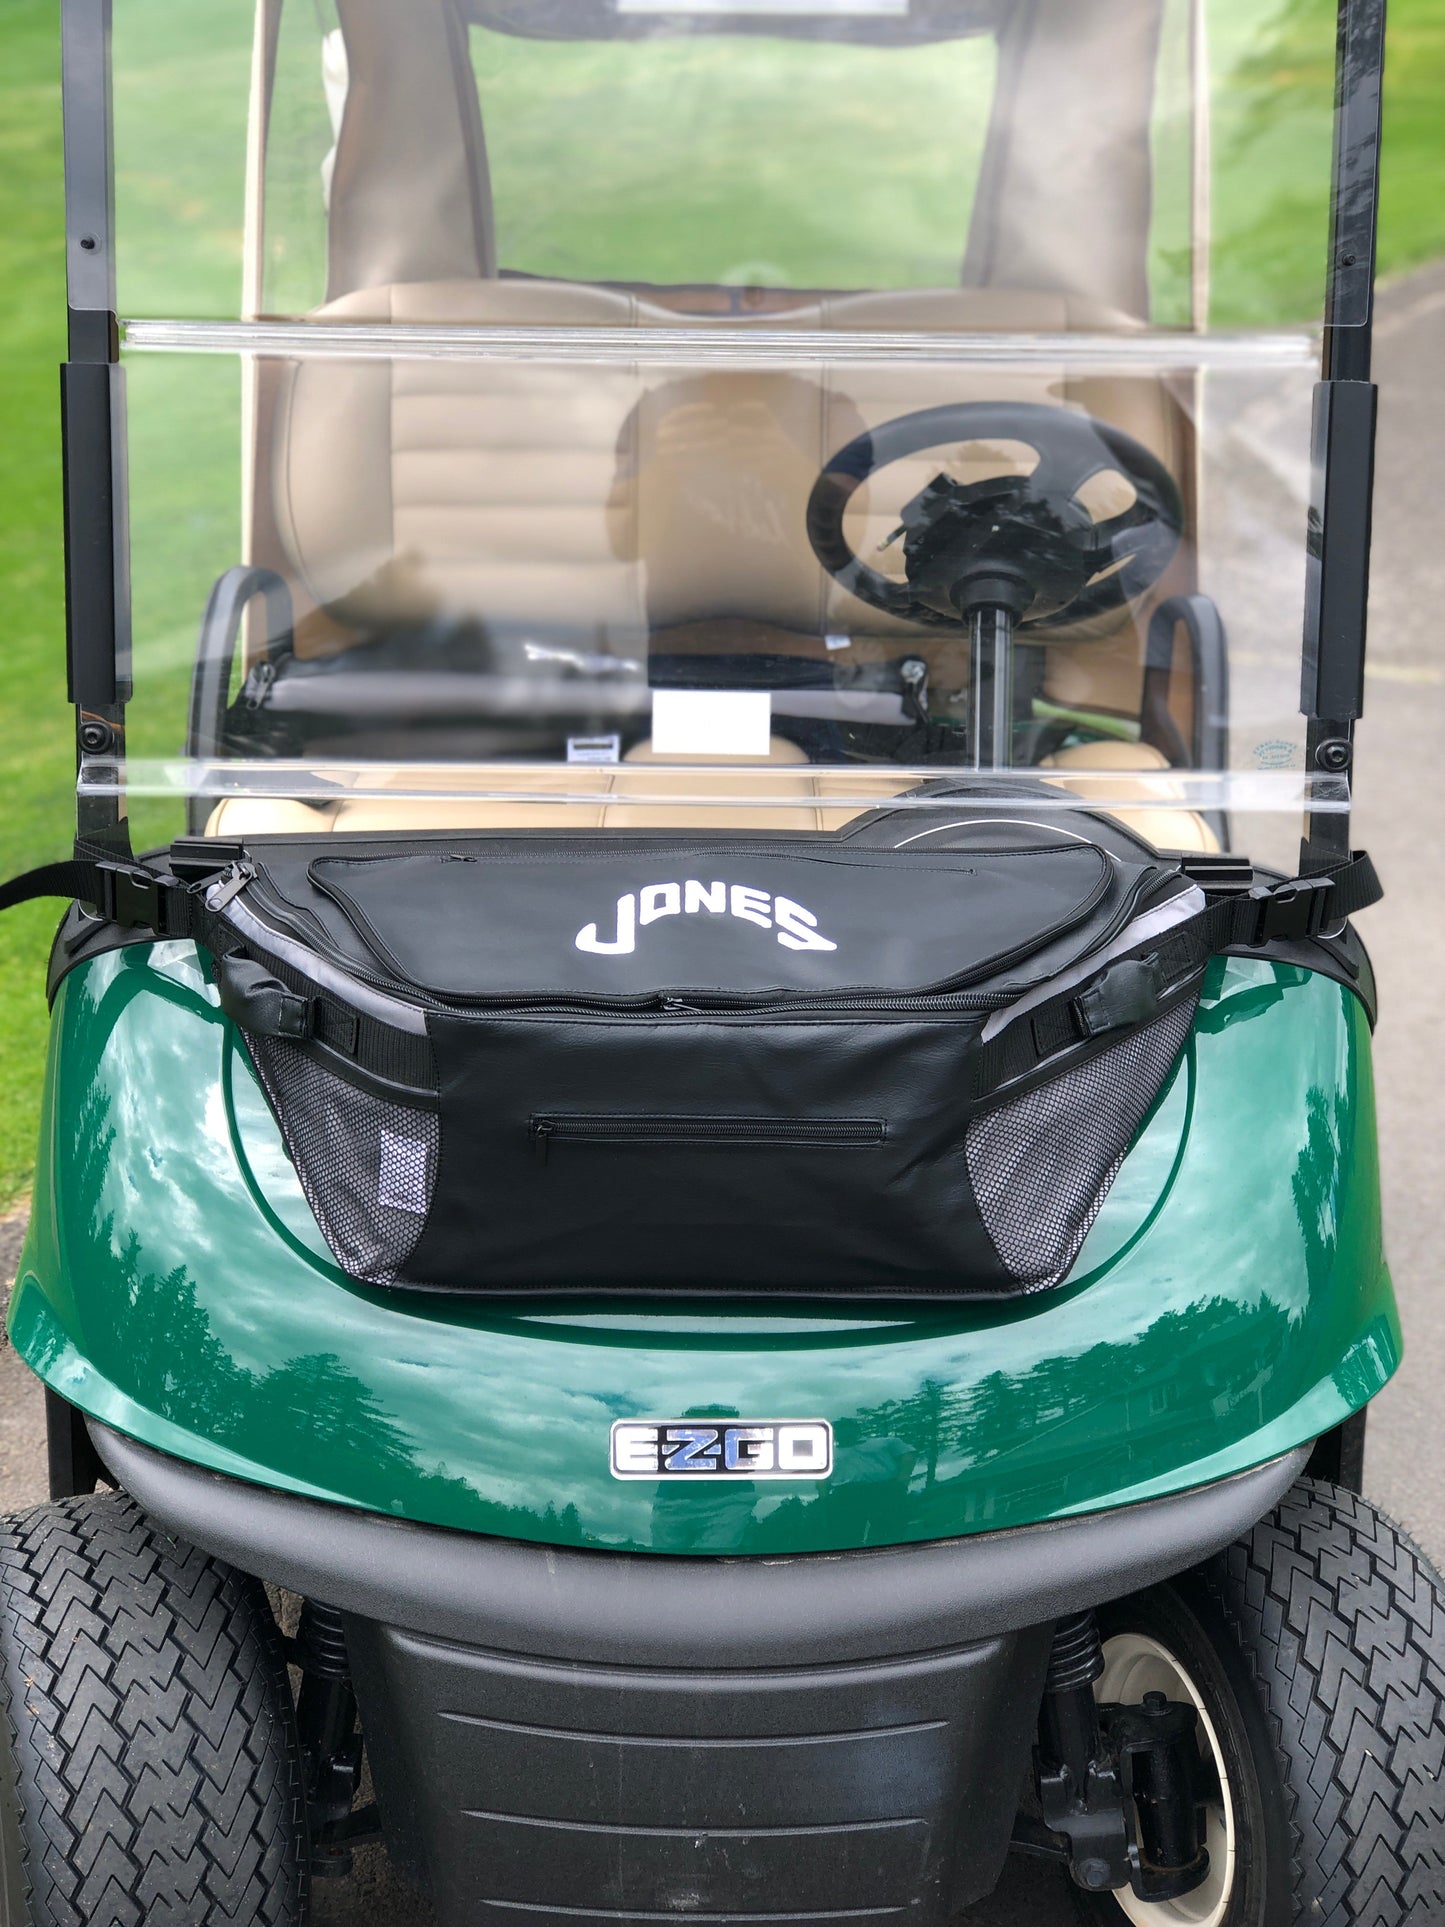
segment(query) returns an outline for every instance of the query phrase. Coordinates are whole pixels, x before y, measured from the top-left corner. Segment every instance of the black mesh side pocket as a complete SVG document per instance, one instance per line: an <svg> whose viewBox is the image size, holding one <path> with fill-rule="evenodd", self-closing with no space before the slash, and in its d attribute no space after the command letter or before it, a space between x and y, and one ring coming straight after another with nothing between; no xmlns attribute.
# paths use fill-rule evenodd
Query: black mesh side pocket
<svg viewBox="0 0 1445 1927"><path fill-rule="evenodd" d="M981 1219L1005 1269L1029 1292L1059 1284L1073 1264L1115 1178L1132 1139L1158 1095L1188 1036L1198 995L1185 998L1151 1023L1077 1067L975 1117L967 1129L964 1149Z"/></svg>
<svg viewBox="0 0 1445 1927"><path fill-rule="evenodd" d="M430 1207L436 1178L439 1132L437 1112L384 1098L334 1075L299 1045L280 1039L248 1035L247 1046L312 1210L338 1263L350 1276L379 1285L392 1285L420 1238Z"/></svg>

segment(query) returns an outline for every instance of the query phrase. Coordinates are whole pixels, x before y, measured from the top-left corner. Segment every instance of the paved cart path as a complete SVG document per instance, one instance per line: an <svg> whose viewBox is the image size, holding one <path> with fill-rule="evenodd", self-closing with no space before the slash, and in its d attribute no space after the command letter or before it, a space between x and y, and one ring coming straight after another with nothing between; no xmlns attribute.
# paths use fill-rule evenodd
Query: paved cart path
<svg viewBox="0 0 1445 1927"><path fill-rule="evenodd" d="M1376 353L1382 396L1367 718L1360 734L1357 840L1372 850L1391 894L1363 923L1380 979L1382 1007L1375 1057L1389 1248L1409 1340L1405 1367L1373 1409L1366 1484L1372 1496L1412 1530L1439 1564L1445 1565L1445 1278L1439 1246L1445 1180L1445 1006L1440 987L1445 957L1445 651L1441 636L1445 578L1445 263L1398 284L1381 296ZM14 1509L45 1497L42 1412L39 1389L0 1337L0 1509ZM358 1852L355 1878L319 1888L314 1917L319 1927L428 1927L430 1914L392 1882L379 1849ZM1068 1927L1076 1918L1065 1881L1048 1865L1012 1862L998 1894L968 1915L970 1927ZM8 1292L23 1229L21 1217L0 1218L0 1285Z"/></svg>

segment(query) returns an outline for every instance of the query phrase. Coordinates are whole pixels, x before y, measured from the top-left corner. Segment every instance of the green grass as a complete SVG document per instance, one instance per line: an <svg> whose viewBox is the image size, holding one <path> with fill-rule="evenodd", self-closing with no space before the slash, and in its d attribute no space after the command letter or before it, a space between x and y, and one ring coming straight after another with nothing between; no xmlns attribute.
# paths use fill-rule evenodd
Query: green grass
<svg viewBox="0 0 1445 1927"><path fill-rule="evenodd" d="M946 285L958 275L994 84L994 45L984 39L894 49L738 38L542 44L484 30L472 38L498 225L498 256L504 265L540 275L680 283L723 280L799 287L899 287ZM665 157L687 158L668 174Z"/></svg>
<svg viewBox="0 0 1445 1927"><path fill-rule="evenodd" d="M65 703L57 365L65 353L57 9L53 0L6 0L0 34L0 482L0 766L5 774L0 829L0 876L66 853L73 829L72 722ZM0 1208L26 1184L33 1163L46 1022L42 966L56 915L53 905L29 905L0 917Z"/></svg>
<svg viewBox="0 0 1445 1927"><path fill-rule="evenodd" d="M570 188L503 211L503 252L534 272L618 272L606 227L627 224L631 275L684 279L726 257L742 278L836 281L839 260L859 279L944 278L979 153L977 126L948 135L947 93L980 85L986 56L979 46L897 56L915 99L909 123L882 125L849 48L807 48L770 86L752 120L734 118L684 42L659 50L672 67L655 134L714 156L714 181L745 159L773 211L762 237L695 170L674 204L657 201L657 175L615 93L617 49L546 47L547 58L566 65L571 97L564 122L544 117L528 95L536 47L478 36L479 79L492 122L500 204L509 179L568 177ZM65 350L56 0L6 0L0 19L0 763L0 876L66 852L72 823L71 721L65 705L56 366ZM232 308L239 275L239 153L250 7L246 0L125 0L117 8L118 124L148 130L148 167L122 181L119 207L132 239L122 300L130 310L192 314ZM188 653L209 577L237 553L235 371L195 361L133 371L134 600L146 674L164 680L167 698L136 705L134 744L142 754L173 749ZM1232 264L1216 276L1216 320L1279 318L1308 303L1318 257L1318 199L1304 177L1322 136L1307 104L1318 83L1318 0L1284 0L1270 57L1256 63L1232 111L1215 212ZM1380 267L1394 275L1445 252L1445 0L1392 0ZM56 911L43 903L0 917L0 1209L25 1188L32 1167L46 1020L42 969ZM314 172L328 135L316 105L278 108L276 151L300 156L290 191L273 199L272 282L300 307L318 296L321 261ZM826 205L800 195L789 169L798 148L772 131L818 97L840 104L820 166L835 188ZM291 0L281 61L313 61L299 0ZM731 50L739 95L758 80L756 44ZM925 174L944 152L948 193ZM1263 0L1231 0L1230 11L1248 19ZM1216 63L1229 57L1227 31L1215 43ZM1159 283L1179 266L1155 261Z"/></svg>

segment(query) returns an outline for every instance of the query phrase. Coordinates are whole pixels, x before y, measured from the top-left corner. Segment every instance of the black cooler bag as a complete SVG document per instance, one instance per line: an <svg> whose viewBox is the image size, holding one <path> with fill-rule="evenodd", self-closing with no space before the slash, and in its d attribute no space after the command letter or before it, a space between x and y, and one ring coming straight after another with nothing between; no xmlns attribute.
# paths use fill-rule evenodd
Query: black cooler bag
<svg viewBox="0 0 1445 1927"><path fill-rule="evenodd" d="M372 1285L479 1293L682 1292L1004 1296L1051 1287L1067 1273L1128 1146L1178 1056L1190 1026L1202 963L1197 946L1173 939L1201 900L1187 879L1120 835L1112 849L1060 832L961 826L921 833L896 814L846 837L448 836L332 847L278 838L256 847L209 899L222 1006L237 1020L321 1228L342 1268Z"/></svg>

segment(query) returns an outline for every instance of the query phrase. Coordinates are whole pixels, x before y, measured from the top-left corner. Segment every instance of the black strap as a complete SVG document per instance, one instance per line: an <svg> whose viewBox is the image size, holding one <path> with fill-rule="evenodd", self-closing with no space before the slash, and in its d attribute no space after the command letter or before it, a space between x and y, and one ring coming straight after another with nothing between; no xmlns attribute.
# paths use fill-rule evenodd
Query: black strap
<svg viewBox="0 0 1445 1927"><path fill-rule="evenodd" d="M96 868L94 863L80 858L51 863L26 872L0 885L0 912L25 902L48 897L59 897L94 901Z"/></svg>
<svg viewBox="0 0 1445 1927"><path fill-rule="evenodd" d="M1315 939L1381 898L1383 890L1368 852L1359 851L1334 869L1269 885L1249 885L1253 868L1235 858L1184 859L1180 869L1206 891L1206 907L1160 935L1113 959L1096 974L1021 1013L974 1054L974 1099L996 1096L1053 1059L1116 1031L1147 1022L1186 989L1212 956L1236 948L1252 950L1277 942ZM83 855L34 869L0 886L0 912L23 902L51 896L91 902L105 919L126 927L153 930L158 937L199 936L219 953L230 948L219 903L213 912L199 893L208 877L189 883L116 858ZM310 1035L319 1013L302 1011L303 1001L271 978L243 989L238 978L235 997L271 1034ZM235 850L219 846L214 877L222 874ZM232 864L237 879L232 894L252 872Z"/></svg>
<svg viewBox="0 0 1445 1927"><path fill-rule="evenodd" d="M196 929L196 901L188 887L138 864L104 857L80 856L38 867L0 885L0 913L24 902L54 897L72 899L93 905L104 919L127 928L149 929L159 937L192 936Z"/></svg>
<svg viewBox="0 0 1445 1927"><path fill-rule="evenodd" d="M1318 938L1384 895L1369 853L1360 851L1332 870L1271 885L1231 886L1228 877L1252 877L1252 869L1214 860L1180 866L1207 891L1204 909L1113 959L1097 974L1023 1011L977 1051L974 1062L974 1099L994 1098L1065 1052L1081 1051L1102 1035L1149 1021L1189 988L1212 956L1233 949L1253 950L1277 942Z"/></svg>

